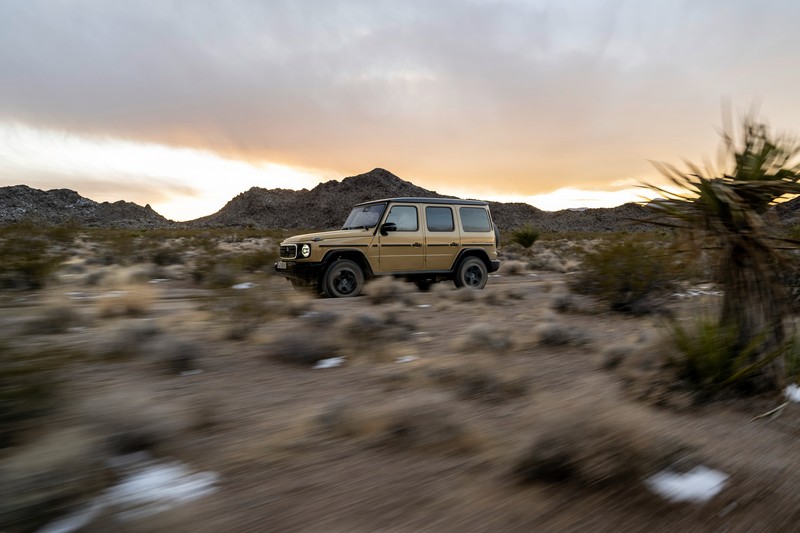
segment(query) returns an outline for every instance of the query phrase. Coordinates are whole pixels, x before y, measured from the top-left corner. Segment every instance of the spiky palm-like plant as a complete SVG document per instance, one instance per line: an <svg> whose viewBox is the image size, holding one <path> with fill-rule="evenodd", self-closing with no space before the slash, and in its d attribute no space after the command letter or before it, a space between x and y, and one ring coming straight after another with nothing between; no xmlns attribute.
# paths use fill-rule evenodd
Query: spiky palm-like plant
<svg viewBox="0 0 800 533"><path fill-rule="evenodd" d="M795 163L800 147L796 139L785 134L776 134L752 113L744 119L738 140L729 126L723 131L718 171L686 163L686 172L668 164L655 163L656 168L677 186L680 192L649 185L664 197L649 204L658 214L651 222L688 230L703 246L717 249L720 262L718 273L724 294L719 321L720 327L738 332L729 349L730 366L721 380L723 384L744 379L757 390L780 386L783 376L782 348L786 341L785 318L789 309L785 295L777 276L779 265L786 259L782 251L799 243L777 236L767 219L769 208L779 200L800 193L800 164Z"/></svg>

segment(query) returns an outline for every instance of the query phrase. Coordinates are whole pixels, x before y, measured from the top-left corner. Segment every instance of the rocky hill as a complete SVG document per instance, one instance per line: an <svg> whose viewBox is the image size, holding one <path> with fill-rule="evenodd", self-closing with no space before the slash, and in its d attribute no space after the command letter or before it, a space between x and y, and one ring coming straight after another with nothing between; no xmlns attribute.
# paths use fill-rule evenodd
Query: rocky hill
<svg viewBox="0 0 800 533"><path fill-rule="evenodd" d="M143 207L131 202L118 201L113 203L105 202L100 203L81 196L77 192L67 189L57 189L45 191L22 185L0 187L0 225L22 222L31 222L39 224L56 225L71 224L86 227L147 228L162 228L174 226L175 223L158 214L148 205Z"/></svg>
<svg viewBox="0 0 800 533"><path fill-rule="evenodd" d="M67 189L44 191L21 185L0 188L0 225L24 221L56 225L68 223L89 227L156 228L183 227L195 228L212 227L245 227L291 229L330 229L340 227L353 204L388 197L447 197L408 182L383 169L377 168L369 172L341 180L322 183L310 190L267 189L255 187L234 197L217 213L188 222L176 223L160 215L151 208L124 201L98 203ZM547 232L607 232L645 229L640 225L631 224L631 220L646 218L650 213L642 206L631 204L603 209L565 210L554 212L543 211L525 203L506 203L490 202L494 220L502 230L529 225Z"/></svg>
<svg viewBox="0 0 800 533"><path fill-rule="evenodd" d="M193 227L246 226L294 229L328 229L340 227L350 210L351 206L360 202L389 197L447 197L436 192L419 187L394 175L386 170L378 168L364 174L346 178L341 181L327 181L310 190L265 189L256 187L238 195L215 214L186 223ZM528 224L545 231L579 231L600 232L617 231L630 228L630 218L645 218L649 214L644 207L633 204L608 209L566 210L555 212L543 211L525 203L506 203L490 202L493 216L499 227L506 229L516 228Z"/></svg>

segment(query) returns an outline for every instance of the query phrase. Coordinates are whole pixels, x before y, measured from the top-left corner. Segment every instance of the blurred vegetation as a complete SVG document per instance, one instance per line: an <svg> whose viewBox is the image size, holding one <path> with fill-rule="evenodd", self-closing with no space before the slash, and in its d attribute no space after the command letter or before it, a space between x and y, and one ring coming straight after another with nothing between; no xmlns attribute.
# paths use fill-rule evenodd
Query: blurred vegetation
<svg viewBox="0 0 800 533"><path fill-rule="evenodd" d="M738 376L738 368L748 368L747 379L753 390L779 389L785 377L784 345L792 341L783 322L790 308L778 271L791 260L783 251L800 243L777 234L766 218L768 209L784 197L800 194L800 166L796 162L800 146L795 138L783 133L775 133L751 112L743 120L737 137L728 118L723 132L718 171L706 163L703 168L688 162L684 171L668 164L655 164L680 192L650 185L651 189L661 194L662 198L648 204L657 213L649 222L679 229L687 234L697 248L717 250L718 258L717 279L725 291L715 335L705 332L700 337L714 339L724 347L719 355L727 360L723 363L715 360L707 362L714 368L731 369Z"/></svg>
<svg viewBox="0 0 800 533"><path fill-rule="evenodd" d="M655 310L654 299L674 286L675 273L670 267L672 255L668 254L665 248L656 246L651 242L635 236L615 241L607 242L584 254L581 270L570 280L570 288L577 293L589 295L609 304L612 310L637 314L647 313Z"/></svg>
<svg viewBox="0 0 800 533"><path fill-rule="evenodd" d="M524 248L529 248L539 239L541 232L529 225L527 225L512 232L511 241L518 244Z"/></svg>
<svg viewBox="0 0 800 533"><path fill-rule="evenodd" d="M0 288L30 290L39 289L45 286L53 273L61 264L66 256L66 247L73 242L77 231L71 227L42 227L27 223L0 227Z"/></svg>

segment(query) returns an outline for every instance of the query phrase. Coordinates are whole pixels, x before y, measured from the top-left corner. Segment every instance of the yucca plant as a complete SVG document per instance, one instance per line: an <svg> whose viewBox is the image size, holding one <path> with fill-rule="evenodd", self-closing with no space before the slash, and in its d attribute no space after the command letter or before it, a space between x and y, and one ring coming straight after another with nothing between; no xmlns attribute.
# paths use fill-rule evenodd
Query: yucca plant
<svg viewBox="0 0 800 533"><path fill-rule="evenodd" d="M663 196L648 205L658 213L649 222L686 230L696 245L717 249L720 264L717 270L724 294L719 320L720 330L737 332L727 355L735 367L753 369L746 375L737 376L758 390L780 386L785 374L784 357L773 357L788 340L784 320L789 311L788 302L778 276L779 265L788 260L782 251L797 246L800 242L778 236L767 221L768 211L778 200L800 193L800 166L795 162L800 151L800 145L794 137L773 131L751 113L744 118L738 139L730 126L723 131L718 170L686 163L686 172L668 164L654 164L678 188L679 192L648 185Z"/></svg>
<svg viewBox="0 0 800 533"><path fill-rule="evenodd" d="M540 231L529 225L527 225L512 231L511 241L525 248L529 248L540 238Z"/></svg>

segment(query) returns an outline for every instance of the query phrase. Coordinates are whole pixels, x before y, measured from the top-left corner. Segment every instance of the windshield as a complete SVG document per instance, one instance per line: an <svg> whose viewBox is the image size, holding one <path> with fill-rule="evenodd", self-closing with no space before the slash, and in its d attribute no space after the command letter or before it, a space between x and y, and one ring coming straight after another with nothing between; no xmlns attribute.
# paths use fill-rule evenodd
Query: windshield
<svg viewBox="0 0 800 533"><path fill-rule="evenodd" d="M386 207L385 203L354 207L347 218L342 228L343 230L363 228L367 229L375 227L378 223Z"/></svg>

